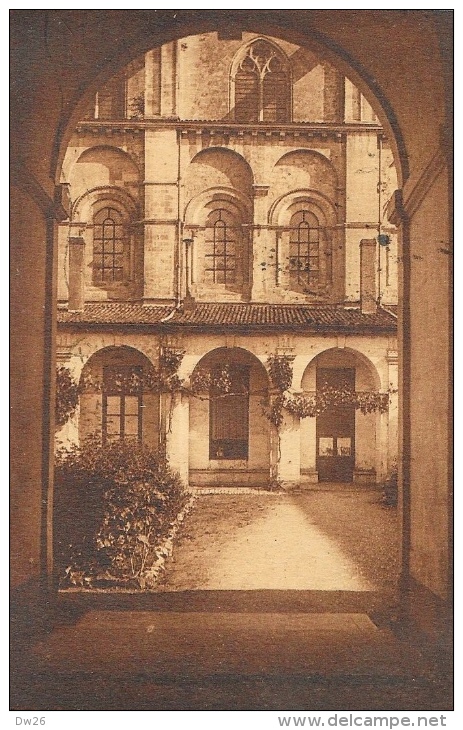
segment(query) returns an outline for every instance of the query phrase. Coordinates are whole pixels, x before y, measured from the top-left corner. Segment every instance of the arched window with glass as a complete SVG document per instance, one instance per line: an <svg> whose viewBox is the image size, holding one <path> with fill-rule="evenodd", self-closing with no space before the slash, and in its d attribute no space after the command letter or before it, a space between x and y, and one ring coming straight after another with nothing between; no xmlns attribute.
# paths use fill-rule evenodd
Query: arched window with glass
<svg viewBox="0 0 463 730"><path fill-rule="evenodd" d="M127 246L128 242L127 223L122 213L114 207L108 205L98 211L95 215L93 221L93 284L98 285L108 285L124 282L128 277L127 264Z"/></svg>
<svg viewBox="0 0 463 730"><path fill-rule="evenodd" d="M317 288L320 283L321 276L320 255L321 233L319 221L315 215L308 210L300 210L293 214L290 221L289 256L290 288L308 293Z"/></svg>
<svg viewBox="0 0 463 730"><path fill-rule="evenodd" d="M237 284L238 270L238 263L241 233L240 223L232 213L225 208L217 208L210 212L207 218L205 234L205 282L209 284L232 285Z"/></svg>

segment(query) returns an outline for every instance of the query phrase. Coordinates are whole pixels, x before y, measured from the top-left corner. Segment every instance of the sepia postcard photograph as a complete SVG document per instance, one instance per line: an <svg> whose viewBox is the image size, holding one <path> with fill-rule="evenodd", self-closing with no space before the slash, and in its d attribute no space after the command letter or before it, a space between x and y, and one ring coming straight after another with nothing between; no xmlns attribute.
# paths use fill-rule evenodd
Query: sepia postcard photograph
<svg viewBox="0 0 463 730"><path fill-rule="evenodd" d="M10 9L11 275L10 709L17 725L45 724L46 712L155 712L270 713L269 726L447 726L453 710L452 248L453 178L453 10L130 10Z"/></svg>

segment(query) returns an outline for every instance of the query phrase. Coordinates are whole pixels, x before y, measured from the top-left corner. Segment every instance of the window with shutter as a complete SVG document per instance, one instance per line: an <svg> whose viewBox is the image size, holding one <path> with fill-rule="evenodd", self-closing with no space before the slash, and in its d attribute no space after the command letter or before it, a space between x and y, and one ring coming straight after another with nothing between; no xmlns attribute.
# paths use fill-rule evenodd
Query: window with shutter
<svg viewBox="0 0 463 730"><path fill-rule="evenodd" d="M248 71L242 70L235 75L235 121L241 123L250 123L258 121L259 117L259 79L256 73L252 70Z"/></svg>
<svg viewBox="0 0 463 730"><path fill-rule="evenodd" d="M240 222L226 209L218 208L209 213L206 225L206 233L205 274L206 282L212 284L234 284L236 280L237 266L237 257L239 253L241 234Z"/></svg>
<svg viewBox="0 0 463 730"><path fill-rule="evenodd" d="M249 448L249 368L244 366L232 366L228 369L231 385L229 393L223 393L215 387L211 387L210 396L210 460L221 460L247 459Z"/></svg>
<svg viewBox="0 0 463 730"><path fill-rule="evenodd" d="M98 92L96 97L95 118L103 120L119 120L125 118L125 78L124 74L118 74L110 79Z"/></svg>

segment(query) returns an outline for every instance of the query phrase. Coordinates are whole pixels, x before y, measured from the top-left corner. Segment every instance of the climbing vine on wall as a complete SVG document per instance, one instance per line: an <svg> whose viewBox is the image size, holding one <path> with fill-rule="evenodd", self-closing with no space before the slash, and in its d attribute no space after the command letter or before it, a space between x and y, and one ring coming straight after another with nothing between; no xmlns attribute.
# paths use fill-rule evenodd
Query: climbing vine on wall
<svg viewBox="0 0 463 730"><path fill-rule="evenodd" d="M56 425L62 427L74 414L77 407L79 394L87 390L102 391L107 387L119 389L127 393L151 392L168 393L184 392L197 398L208 398L211 391L218 397L229 394L236 390L229 366L225 364L214 368L200 367L195 369L188 389L177 374L185 353L169 348L162 348L158 368L153 366L147 370L129 369L114 370L110 384L90 374L84 374L79 385L73 378L68 368L61 366L57 371ZM379 393L371 391L355 391L345 387L335 388L329 385L312 393L291 393L293 371L292 364L294 358L288 355L272 354L267 357L267 367L273 391L268 401L263 401L264 412L269 421L277 428L282 424L284 410L300 418L315 417L323 413L329 408L345 405L351 405L364 414L375 412L383 413L388 410L390 393Z"/></svg>
<svg viewBox="0 0 463 730"><path fill-rule="evenodd" d="M267 367L272 385L281 393L288 390L291 387L293 374L292 365L292 357L284 355L271 354L267 359Z"/></svg>
<svg viewBox="0 0 463 730"><path fill-rule="evenodd" d="M284 410L300 418L315 417L321 414L330 408L345 405L351 405L364 414L375 412L383 413L388 410L390 393L379 393L371 391L356 391L346 387L335 388L331 386L327 386L312 393L291 393L290 389L292 381L292 364L293 358L289 356L272 354L267 358L267 366L272 384L277 392L272 396L270 406L263 411L272 424L278 428L282 424Z"/></svg>
<svg viewBox="0 0 463 730"><path fill-rule="evenodd" d="M77 408L79 397L79 386L77 382L73 377L71 371L66 367L61 365L57 367L56 374L56 390L55 413L55 424L56 428L61 428L75 413Z"/></svg>
<svg viewBox="0 0 463 730"><path fill-rule="evenodd" d="M182 383L178 375L178 370L185 353L166 348L162 348L159 360L159 367L140 368L136 367L121 367L119 371L117 366L113 368L109 376L104 380L100 377L88 372L82 375L79 387L80 392L91 391L95 392L108 390L112 392L119 390L127 394L134 394L142 392L174 392L181 389Z"/></svg>

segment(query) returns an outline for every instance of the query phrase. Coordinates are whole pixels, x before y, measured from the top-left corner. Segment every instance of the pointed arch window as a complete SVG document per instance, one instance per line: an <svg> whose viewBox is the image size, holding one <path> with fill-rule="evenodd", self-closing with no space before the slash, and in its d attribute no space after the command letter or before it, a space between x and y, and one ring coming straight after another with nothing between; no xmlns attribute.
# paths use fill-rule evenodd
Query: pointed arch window
<svg viewBox="0 0 463 730"><path fill-rule="evenodd" d="M98 211L95 215L93 221L93 280L95 284L109 284L121 282L127 279L127 266L126 262L127 248L127 228L124 217L120 211L113 207L108 206Z"/></svg>
<svg viewBox="0 0 463 730"><path fill-rule="evenodd" d="M289 65L285 57L272 44L262 40L258 40L249 47L238 65L234 78L234 105L235 121L241 123L265 122L284 123L290 121L290 78Z"/></svg>
<svg viewBox="0 0 463 730"><path fill-rule="evenodd" d="M321 232L318 219L313 213L307 210L300 210L292 215L290 223L289 258L290 287L297 290L305 290L317 287L320 282L320 248Z"/></svg>

